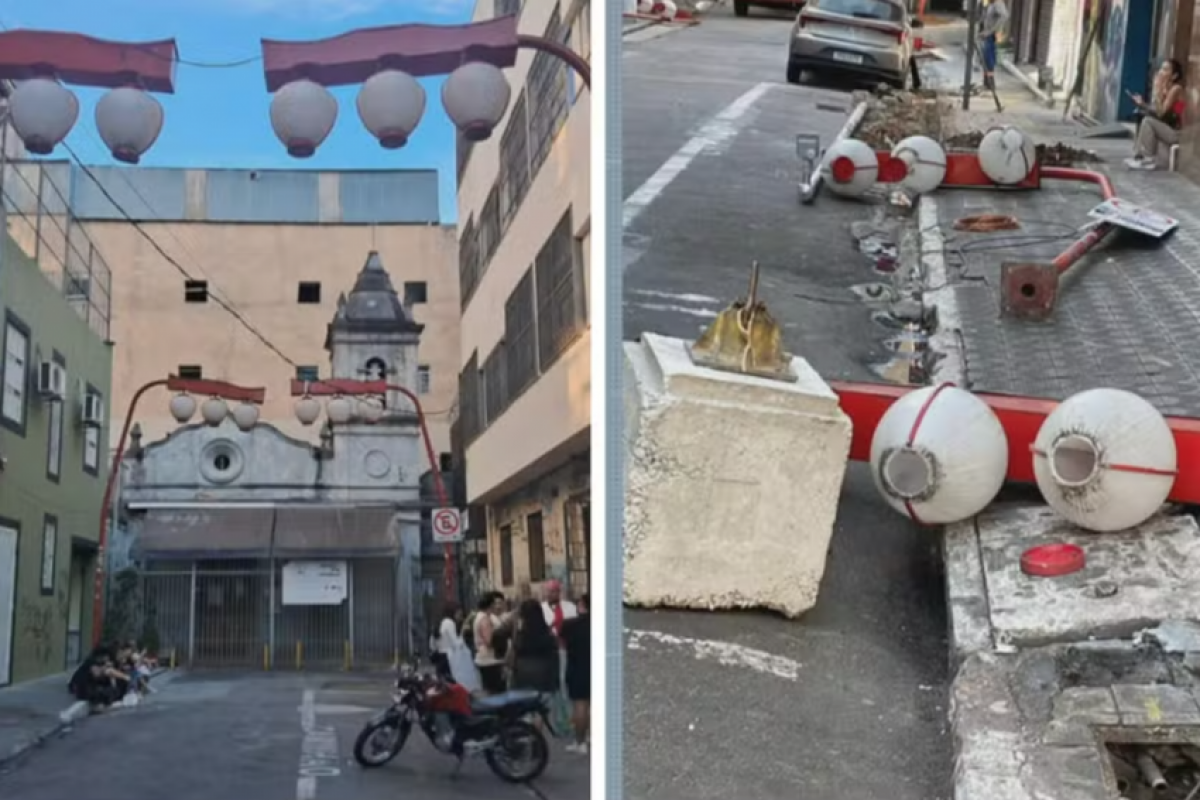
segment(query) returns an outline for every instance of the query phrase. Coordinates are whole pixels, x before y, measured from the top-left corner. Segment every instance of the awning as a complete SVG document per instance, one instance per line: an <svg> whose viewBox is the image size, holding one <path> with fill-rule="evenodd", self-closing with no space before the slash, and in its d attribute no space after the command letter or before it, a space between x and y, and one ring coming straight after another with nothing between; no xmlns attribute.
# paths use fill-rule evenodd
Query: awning
<svg viewBox="0 0 1200 800"><path fill-rule="evenodd" d="M133 548L135 555L142 558L178 559L267 558L270 553L275 510L269 509L241 509L226 508L207 510L159 510L147 512Z"/></svg>
<svg viewBox="0 0 1200 800"><path fill-rule="evenodd" d="M395 555L400 547L392 523L395 513L394 509L386 507L323 506L319 507L279 507L276 511L274 553L276 557L295 558L318 556L362 557Z"/></svg>

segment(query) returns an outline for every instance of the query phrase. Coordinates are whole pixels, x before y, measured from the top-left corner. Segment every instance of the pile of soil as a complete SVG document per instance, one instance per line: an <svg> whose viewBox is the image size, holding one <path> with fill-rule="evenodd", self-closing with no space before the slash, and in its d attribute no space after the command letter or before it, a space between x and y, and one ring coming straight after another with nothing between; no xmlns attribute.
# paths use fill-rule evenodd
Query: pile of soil
<svg viewBox="0 0 1200 800"><path fill-rule="evenodd" d="M898 142L907 137L917 135L928 136L938 141L943 141L953 134L951 123L953 116L952 104L931 91L896 91L882 86L872 93L855 92L854 103L867 102L869 108L855 137L865 142L877 150L891 150Z"/></svg>

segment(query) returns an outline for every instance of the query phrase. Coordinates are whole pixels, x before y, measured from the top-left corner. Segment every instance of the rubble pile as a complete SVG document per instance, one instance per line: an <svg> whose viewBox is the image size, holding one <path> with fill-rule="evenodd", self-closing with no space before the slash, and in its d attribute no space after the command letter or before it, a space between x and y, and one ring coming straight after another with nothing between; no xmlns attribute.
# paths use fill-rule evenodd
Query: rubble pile
<svg viewBox="0 0 1200 800"><path fill-rule="evenodd" d="M953 116L953 109L950 103L931 91L897 91L885 86L881 86L873 92L856 92L854 98L855 103L867 102L869 107L855 137L878 150L890 150L900 141L908 136L923 135L942 142L953 132L950 121Z"/></svg>

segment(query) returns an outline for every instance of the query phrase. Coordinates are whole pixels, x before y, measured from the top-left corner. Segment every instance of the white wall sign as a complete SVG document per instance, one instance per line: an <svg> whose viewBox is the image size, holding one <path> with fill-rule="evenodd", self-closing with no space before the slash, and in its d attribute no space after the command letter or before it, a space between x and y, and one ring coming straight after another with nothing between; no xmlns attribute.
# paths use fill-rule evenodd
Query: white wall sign
<svg viewBox="0 0 1200 800"><path fill-rule="evenodd" d="M282 605L338 605L345 601L348 595L348 566L346 561L291 561L284 565L282 572Z"/></svg>
<svg viewBox="0 0 1200 800"><path fill-rule="evenodd" d="M432 515L432 534L434 543L451 543L463 541L462 515L459 509L453 508L437 508Z"/></svg>
<svg viewBox="0 0 1200 800"><path fill-rule="evenodd" d="M1178 220L1161 213L1117 198L1112 198L1093 208L1088 214L1091 218L1105 222L1159 239L1174 231L1178 225Z"/></svg>

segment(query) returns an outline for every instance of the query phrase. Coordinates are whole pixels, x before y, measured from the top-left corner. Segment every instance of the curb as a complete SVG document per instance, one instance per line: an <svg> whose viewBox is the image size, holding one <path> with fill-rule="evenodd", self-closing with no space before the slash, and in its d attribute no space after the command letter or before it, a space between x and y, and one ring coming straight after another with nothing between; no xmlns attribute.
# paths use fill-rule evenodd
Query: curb
<svg viewBox="0 0 1200 800"><path fill-rule="evenodd" d="M662 20L653 19L655 20L640 20L622 28L622 37L644 30L648 28L663 24Z"/></svg>
<svg viewBox="0 0 1200 800"><path fill-rule="evenodd" d="M0 754L0 770L18 759L31 750L41 746L47 741L58 736L73 725L89 716L88 704L84 701L76 701L60 712L56 723L50 726L43 732L37 734L24 744L5 754ZM149 678L154 679L172 670L164 667L152 672ZM168 676L163 682L168 682L172 676Z"/></svg>
<svg viewBox="0 0 1200 800"><path fill-rule="evenodd" d="M1002 56L998 59L999 64L1004 71L1021 82L1023 86L1048 108L1055 108L1055 99L1037 85L1036 81L1024 73L1008 57Z"/></svg>
<svg viewBox="0 0 1200 800"><path fill-rule="evenodd" d="M854 135L863 122L871 101L862 101L854 108L838 133L830 144L832 146ZM809 184L800 184L801 203L806 205L811 204L815 199L824 181L824 170L822 162L816 171Z"/></svg>

